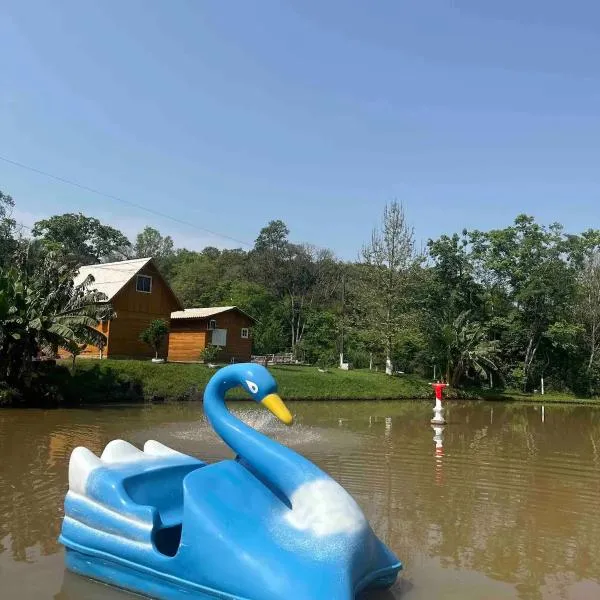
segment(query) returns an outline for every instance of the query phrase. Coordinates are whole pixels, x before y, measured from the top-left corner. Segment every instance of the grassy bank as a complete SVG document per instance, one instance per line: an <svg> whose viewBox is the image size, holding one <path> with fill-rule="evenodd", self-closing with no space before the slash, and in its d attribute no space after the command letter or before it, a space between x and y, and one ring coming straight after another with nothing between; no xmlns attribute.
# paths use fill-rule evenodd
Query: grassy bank
<svg viewBox="0 0 600 600"><path fill-rule="evenodd" d="M148 361L118 360L82 360L77 363L72 379L72 387L79 390L82 401L95 403L115 401L182 400L201 399L204 388L216 371L200 364L154 364ZM324 374L313 367L291 366L275 366L270 369L278 384L280 396L290 400L432 398L432 392L427 382L417 377L408 376L390 378L381 373L359 370L346 372L333 368ZM232 390L228 396L233 399L241 399L247 396L240 390Z"/></svg>
<svg viewBox="0 0 600 600"><path fill-rule="evenodd" d="M215 371L201 364L154 364L149 361L117 360L80 360L66 383L66 395L71 402L96 403L154 401L200 400L205 386ZM433 393L428 381L413 375L389 377L380 372L371 372L367 370L342 371L338 369L331 369L324 374L314 367L288 366L275 366L270 369L278 383L281 396L289 400L351 400L433 399ZM444 395L449 398L530 401L542 401L542 396L523 394L519 392L491 392L487 390L466 390L448 389ZM582 402L575 397L565 394L545 394L543 402ZM230 398L245 398L242 391L231 391Z"/></svg>

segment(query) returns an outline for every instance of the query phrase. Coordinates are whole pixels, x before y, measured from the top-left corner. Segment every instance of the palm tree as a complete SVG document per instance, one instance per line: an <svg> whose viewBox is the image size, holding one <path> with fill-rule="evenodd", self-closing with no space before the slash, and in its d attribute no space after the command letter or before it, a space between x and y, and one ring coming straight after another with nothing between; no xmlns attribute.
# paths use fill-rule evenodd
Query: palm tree
<svg viewBox="0 0 600 600"><path fill-rule="evenodd" d="M41 352L56 354L59 347L75 354L81 344L92 344L99 347L105 346L106 338L96 327L100 319L111 317L113 308L106 302L106 295L89 289L94 279L90 277L77 286L73 282L75 271L71 267L58 263L54 255L50 254L45 257L32 274L28 274L27 269L0 270L0 379L26 386L31 372L32 361Z"/></svg>
<svg viewBox="0 0 600 600"><path fill-rule="evenodd" d="M489 340L485 326L478 322L469 321L470 311L463 311L451 322L442 327L441 337L445 347L445 354L447 369L447 379L452 387L459 385L464 375L471 370L484 379L489 372L497 370L495 360L498 354L498 346L496 341Z"/></svg>

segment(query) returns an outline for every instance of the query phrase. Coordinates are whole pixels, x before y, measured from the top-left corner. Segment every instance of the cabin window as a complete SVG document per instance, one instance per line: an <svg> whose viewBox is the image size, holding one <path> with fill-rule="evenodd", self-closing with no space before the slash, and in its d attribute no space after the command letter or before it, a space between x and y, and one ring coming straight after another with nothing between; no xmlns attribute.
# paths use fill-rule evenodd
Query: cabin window
<svg viewBox="0 0 600 600"><path fill-rule="evenodd" d="M213 330L216 329L217 326L215 318L208 321L208 328L209 330Z"/></svg>
<svg viewBox="0 0 600 600"><path fill-rule="evenodd" d="M145 275L137 275L136 282L136 291L144 293L151 293L152 283L152 277Z"/></svg>
<svg viewBox="0 0 600 600"><path fill-rule="evenodd" d="M241 331L241 338L246 339L250 338L249 337L249 329L247 328L242 328Z"/></svg>

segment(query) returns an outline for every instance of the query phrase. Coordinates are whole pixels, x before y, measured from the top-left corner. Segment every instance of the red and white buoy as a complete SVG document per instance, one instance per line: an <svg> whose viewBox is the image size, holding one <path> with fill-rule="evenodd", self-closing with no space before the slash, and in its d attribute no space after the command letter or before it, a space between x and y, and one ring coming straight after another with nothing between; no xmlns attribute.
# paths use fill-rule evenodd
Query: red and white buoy
<svg viewBox="0 0 600 600"><path fill-rule="evenodd" d="M449 385L447 383L443 383L438 381L430 384L433 388L435 392L435 398L434 417L430 420L431 424L440 424L442 425L446 423L443 414L444 409L442 404L443 396L443 389Z"/></svg>

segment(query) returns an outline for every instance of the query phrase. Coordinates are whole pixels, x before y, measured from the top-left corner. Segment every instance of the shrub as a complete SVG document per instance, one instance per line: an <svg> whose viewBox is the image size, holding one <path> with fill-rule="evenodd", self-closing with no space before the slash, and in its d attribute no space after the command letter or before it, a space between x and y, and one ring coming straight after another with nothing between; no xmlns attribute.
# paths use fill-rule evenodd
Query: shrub
<svg viewBox="0 0 600 600"><path fill-rule="evenodd" d="M204 348L200 354L200 358L203 362L208 363L214 362L217 359L218 355L222 348L221 346L209 345Z"/></svg>
<svg viewBox="0 0 600 600"><path fill-rule="evenodd" d="M12 406L23 402L23 398L20 392L14 388L10 387L6 382L0 381L0 406Z"/></svg>
<svg viewBox="0 0 600 600"><path fill-rule="evenodd" d="M155 358L158 358L160 348L169 332L169 328L166 322L160 318L151 322L147 329L142 332L139 337L140 340L152 347L155 352Z"/></svg>

